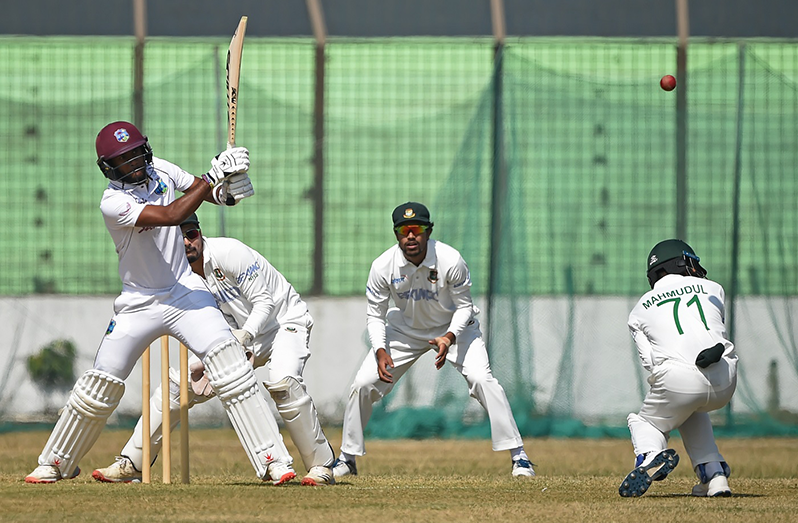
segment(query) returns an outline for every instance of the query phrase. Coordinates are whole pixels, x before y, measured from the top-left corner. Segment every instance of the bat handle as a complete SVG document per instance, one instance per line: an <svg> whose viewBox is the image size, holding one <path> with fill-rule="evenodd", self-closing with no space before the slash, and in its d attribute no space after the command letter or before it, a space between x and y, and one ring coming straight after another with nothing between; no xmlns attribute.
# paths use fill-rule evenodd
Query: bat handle
<svg viewBox="0 0 798 523"><path fill-rule="evenodd" d="M227 194L225 202L226 206L234 206L236 203L235 199L232 195L228 194ZM234 144L228 141L227 144L227 148L229 151L232 147L233 149ZM226 191L229 187L229 183L226 179L223 183Z"/></svg>

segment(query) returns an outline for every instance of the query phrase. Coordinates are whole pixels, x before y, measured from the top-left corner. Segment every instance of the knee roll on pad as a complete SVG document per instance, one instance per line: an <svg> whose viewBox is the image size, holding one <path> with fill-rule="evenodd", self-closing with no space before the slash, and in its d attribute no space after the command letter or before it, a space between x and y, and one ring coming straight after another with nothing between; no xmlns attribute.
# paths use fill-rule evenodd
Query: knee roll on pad
<svg viewBox="0 0 798 523"><path fill-rule="evenodd" d="M301 456L306 469L316 466L330 466L335 458L332 448L322 430L314 404L304 388L295 377L289 376L275 383L263 382L273 399L291 437Z"/></svg>
<svg viewBox="0 0 798 523"><path fill-rule="evenodd" d="M76 383L64 408L39 458L39 464L49 464L58 466L63 477L69 477L76 467L79 461L93 445L104 427L108 418L118 405L123 395L125 387L123 380L102 371L91 369L83 374Z"/></svg>
<svg viewBox="0 0 798 523"><path fill-rule="evenodd" d="M226 340L209 351L204 362L211 385L220 399L259 478L266 478L268 464L276 460L291 462L291 458L283 442L273 415L258 386L254 370L245 357L241 346L234 340Z"/></svg>

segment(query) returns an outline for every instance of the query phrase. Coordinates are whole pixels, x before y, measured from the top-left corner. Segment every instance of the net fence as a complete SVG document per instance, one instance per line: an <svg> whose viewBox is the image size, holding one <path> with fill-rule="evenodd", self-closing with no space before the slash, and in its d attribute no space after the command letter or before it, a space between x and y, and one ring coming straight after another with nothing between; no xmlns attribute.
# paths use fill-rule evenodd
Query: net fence
<svg viewBox="0 0 798 523"><path fill-rule="evenodd" d="M659 39L511 39L498 55L489 39L334 39L325 47L323 180L318 186L314 176L315 43L308 39L247 38L242 66L237 141L251 150L256 196L231 211L204 205L198 212L206 234L234 236L262 252L303 294L317 288L325 296L361 296L371 261L394 242L388 214L400 202L417 199L431 206L436 237L458 248L468 262L484 318L494 371L509 395L523 433L605 434L623 425L624 414L636 409L647 386L625 327L626 314L647 287L642 263L653 243L673 235L680 212L687 222L687 240L706 262L710 277L725 285L730 303L729 325L741 355L741 378L734 408L722 414L725 427L743 432L741 417L756 416L760 427L775 419L784 431L794 425L798 402L798 346L794 309L798 289L798 184L795 169L798 152L798 44L791 41L695 41L689 49L687 99L687 199L676 201L676 93L660 91L657 81L677 63L675 42ZM105 182L93 162L96 131L112 120L133 120L133 39L112 37L0 37L0 162L5 168L0 184L0 247L7 270L0 272L0 296L37 294L90 295L119 293L116 256L97 207ZM225 142L224 63L228 38L152 38L145 47L143 128L156 154L201 175ZM435 375L423 370L409 374L378 410L369 429L374 435L485 434L489 427L479 406L467 397L463 379L448 369ZM324 211L323 232L313 222L319 193ZM314 281L314 266L321 263L322 282ZM313 249L319 233L323 252Z"/></svg>

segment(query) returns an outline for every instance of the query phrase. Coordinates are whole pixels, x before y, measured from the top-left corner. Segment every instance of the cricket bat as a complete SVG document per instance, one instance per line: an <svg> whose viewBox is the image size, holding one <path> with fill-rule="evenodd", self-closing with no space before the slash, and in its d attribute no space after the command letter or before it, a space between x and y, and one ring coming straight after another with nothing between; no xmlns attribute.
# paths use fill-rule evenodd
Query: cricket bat
<svg viewBox="0 0 798 523"><path fill-rule="evenodd" d="M227 115L228 123L227 148L229 149L235 146L235 141L237 117L237 110L239 94L240 73L243 45L246 30L247 20L247 16L242 16L231 40L228 50L226 64ZM229 194L226 201L227 205L235 205L235 199Z"/></svg>

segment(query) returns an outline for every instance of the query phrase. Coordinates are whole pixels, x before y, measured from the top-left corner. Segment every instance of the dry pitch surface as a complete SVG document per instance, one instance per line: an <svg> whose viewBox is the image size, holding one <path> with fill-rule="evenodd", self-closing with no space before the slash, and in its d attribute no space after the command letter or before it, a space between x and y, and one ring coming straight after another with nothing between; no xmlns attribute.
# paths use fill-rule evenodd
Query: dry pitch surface
<svg viewBox="0 0 798 523"><path fill-rule="evenodd" d="M360 475L342 479L335 487L300 487L298 481L278 488L256 480L232 429L195 430L191 432L191 485L100 484L91 479L92 469L110 464L128 437L128 432L107 429L81 464L83 472L78 478L51 485L26 485L21 479L36 466L36 459L48 435L45 431L0 434L0 521L48 522L59 521L185 521L190 523L225 521L425 522L583 521L600 522L674 521L683 522L793 522L798 520L798 442L794 439L720 439L719 446L732 467L732 498L700 499L688 495L695 480L679 438L671 443L684 460L665 482L655 483L644 497L633 499L620 498L617 485L633 465L631 444L624 440L573 440L529 439L525 441L539 476L530 480L512 479L508 453L493 453L487 440L368 441L368 455L358 461ZM178 451L174 445L173 481L179 481ZM340 444L340 430L327 430L334 447ZM160 480L160 459L153 468L154 480ZM286 437L292 455L299 456Z"/></svg>

